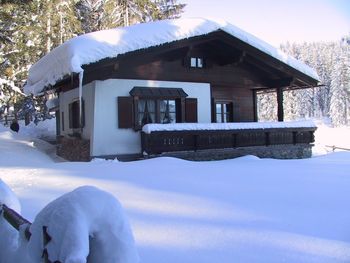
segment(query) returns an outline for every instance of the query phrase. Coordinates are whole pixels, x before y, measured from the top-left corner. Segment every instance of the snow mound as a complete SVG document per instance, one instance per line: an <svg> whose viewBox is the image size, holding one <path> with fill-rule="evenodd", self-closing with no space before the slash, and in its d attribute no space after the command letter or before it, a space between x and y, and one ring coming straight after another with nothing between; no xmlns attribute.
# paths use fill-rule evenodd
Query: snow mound
<svg viewBox="0 0 350 263"><path fill-rule="evenodd" d="M0 179L0 204L4 204L8 207L14 210L18 213L22 212L21 211L21 206L19 201L17 197L11 189Z"/></svg>
<svg viewBox="0 0 350 263"><path fill-rule="evenodd" d="M73 73L83 73L83 65L96 62L105 58L112 58L130 52L160 45L197 36L204 35L221 30L235 37L269 55L315 79L319 79L317 72L305 64L292 57L287 55L280 50L263 41L235 26L225 21L219 21L200 18L183 18L185 19L165 20L133 25L128 27L124 27L89 33L71 39L53 50L30 68L27 83L24 88L25 93L31 93L35 95L41 92L47 85L53 85L59 80Z"/></svg>
<svg viewBox="0 0 350 263"><path fill-rule="evenodd" d="M43 121L41 121L36 124L33 122L29 123L29 125L25 126L24 122L20 121L20 127L19 134L24 135L29 137L38 138L46 137L53 138L56 136L56 119L54 118L50 118L52 119L47 119Z"/></svg>
<svg viewBox="0 0 350 263"><path fill-rule="evenodd" d="M53 262L57 261L68 263L85 263L88 257L88 262L121 263L133 263L139 261L138 254L136 250L133 236L128 222L123 213L120 203L110 194L91 186L83 186L75 190L60 197L49 204L37 215L30 229L32 235L28 245L31 256L34 262L41 262L43 238L43 226L47 226L47 232L52 239L46 246L49 258Z"/></svg>

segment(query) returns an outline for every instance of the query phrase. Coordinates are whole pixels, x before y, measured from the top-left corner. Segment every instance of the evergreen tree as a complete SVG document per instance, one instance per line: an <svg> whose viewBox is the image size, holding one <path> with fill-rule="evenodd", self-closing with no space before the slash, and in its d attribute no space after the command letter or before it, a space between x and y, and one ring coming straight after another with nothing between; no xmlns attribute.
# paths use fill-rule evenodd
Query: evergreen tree
<svg viewBox="0 0 350 263"><path fill-rule="evenodd" d="M176 3L179 1L175 0L154 0L158 10L157 19L161 20L162 19L172 19L179 18L183 10L186 5L184 4Z"/></svg>
<svg viewBox="0 0 350 263"><path fill-rule="evenodd" d="M127 26L133 24L140 23L169 18L171 19L178 18L183 11L185 4L180 4L175 0L79 0L76 5L76 9L77 17L81 22L84 32L91 32L106 29L114 28L120 26Z"/></svg>
<svg viewBox="0 0 350 263"><path fill-rule="evenodd" d="M258 93L257 96L257 103L258 117L258 121L277 121L277 97L276 93L272 91L273 92L266 92Z"/></svg>
<svg viewBox="0 0 350 263"><path fill-rule="evenodd" d="M280 47L286 52L316 69L321 81L321 86L309 89L298 91L288 94L285 100L286 108L286 115L292 119L300 117L310 117L314 116L319 117L326 116L330 117L335 125L343 125L347 123L349 116L348 103L350 95L350 88L349 83L350 74L349 70L350 66L349 61L350 56L349 47L350 37L344 37L342 41L325 43L293 44L288 43Z"/></svg>
<svg viewBox="0 0 350 263"><path fill-rule="evenodd" d="M0 108L2 104L8 108L19 102L29 100L24 100L21 90L26 80L29 67L54 48L69 39L79 34L131 24L166 18L175 18L179 16L184 6L176 1L144 0L45 0L9 1L0 1Z"/></svg>

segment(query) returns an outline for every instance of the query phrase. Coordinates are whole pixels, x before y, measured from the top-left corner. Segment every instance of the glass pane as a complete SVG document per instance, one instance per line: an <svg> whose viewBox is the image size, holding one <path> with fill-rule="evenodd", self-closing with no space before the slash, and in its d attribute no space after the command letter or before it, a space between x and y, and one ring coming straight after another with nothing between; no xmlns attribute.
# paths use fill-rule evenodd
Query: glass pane
<svg viewBox="0 0 350 263"><path fill-rule="evenodd" d="M197 62L196 64L197 60L198 59L191 57L190 64L191 67L197 67Z"/></svg>
<svg viewBox="0 0 350 263"><path fill-rule="evenodd" d="M229 104L223 104L223 113L228 113L229 111Z"/></svg>
<svg viewBox="0 0 350 263"><path fill-rule="evenodd" d="M156 103L154 100L147 100L148 106L148 111L154 113L155 113L155 109Z"/></svg>
<svg viewBox="0 0 350 263"><path fill-rule="evenodd" d="M229 115L230 114L224 114L224 122L230 122Z"/></svg>
<svg viewBox="0 0 350 263"><path fill-rule="evenodd" d="M145 102L147 101L143 100L139 100L138 103L138 112L143 112L145 107Z"/></svg>
<svg viewBox="0 0 350 263"><path fill-rule="evenodd" d="M197 67L199 68L203 68L203 59L201 58L197 58Z"/></svg>
<svg viewBox="0 0 350 263"><path fill-rule="evenodd" d="M138 105L138 124L143 126L144 125L148 123L154 123L155 121L155 101L151 100L139 100Z"/></svg>
<svg viewBox="0 0 350 263"><path fill-rule="evenodd" d="M216 114L216 121L217 123L221 123L222 121L222 119L221 114Z"/></svg>
<svg viewBox="0 0 350 263"><path fill-rule="evenodd" d="M139 111L138 116L138 125L142 126L140 125L142 125L142 120L144 115L141 111L141 114Z"/></svg>
<svg viewBox="0 0 350 263"><path fill-rule="evenodd" d="M165 112L166 111L167 101L168 100L160 100L159 104L160 106L160 112Z"/></svg>
<svg viewBox="0 0 350 263"><path fill-rule="evenodd" d="M221 115L222 109L222 105L220 104L216 104L216 113L219 114L220 113Z"/></svg>
<svg viewBox="0 0 350 263"><path fill-rule="evenodd" d="M169 110L170 112L174 112L175 114L176 110L176 105L175 100L170 100L168 101L169 103Z"/></svg>
<svg viewBox="0 0 350 263"><path fill-rule="evenodd" d="M168 123L176 123L176 114L177 113L173 112L169 114L170 116L170 122Z"/></svg>

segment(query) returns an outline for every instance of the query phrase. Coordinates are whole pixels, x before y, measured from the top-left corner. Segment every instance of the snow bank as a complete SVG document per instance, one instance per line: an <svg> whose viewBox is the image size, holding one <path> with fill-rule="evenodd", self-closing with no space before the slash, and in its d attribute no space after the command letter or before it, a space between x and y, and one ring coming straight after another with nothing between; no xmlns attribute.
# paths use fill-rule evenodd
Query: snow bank
<svg viewBox="0 0 350 263"><path fill-rule="evenodd" d="M131 263L138 262L138 256L129 224L123 213L121 205L113 196L94 187L88 186L84 186L64 195L47 205L36 217L30 229L32 235L28 247L34 262L40 262L42 254L42 247L43 241L42 232L43 226L47 226L47 232L52 239L46 247L51 261L82 263L87 261L85 260L89 254L89 262L119 263Z"/></svg>
<svg viewBox="0 0 350 263"><path fill-rule="evenodd" d="M253 129L258 129L281 128L316 128L315 122L311 121L292 121L290 122L255 122L233 123L186 123L164 124L147 124L143 126L142 131L148 134L155 131L175 131L198 130L230 130Z"/></svg>
<svg viewBox="0 0 350 263"><path fill-rule="evenodd" d="M22 212L21 211L21 208L20 203L17 197L11 189L0 179L0 204L4 204L10 208L14 210L18 213Z"/></svg>
<svg viewBox="0 0 350 263"><path fill-rule="evenodd" d="M19 134L34 138L50 137L54 138L56 135L56 119L54 118L50 118L52 119L47 119L43 121L38 122L37 125L33 122L29 123L26 127L23 121L19 122L20 126Z"/></svg>
<svg viewBox="0 0 350 263"><path fill-rule="evenodd" d="M30 68L27 83L24 88L25 93L31 93L36 94L42 91L44 87L55 84L59 80L73 72L78 73L83 72L82 65L93 63L106 58L112 58L124 53L156 46L175 41L208 34L217 30L221 30L255 47L263 52L304 73L315 79L320 79L314 70L303 63L277 49L265 42L225 21L217 21L200 18L185 18L187 19L166 20L140 24L131 26L95 32L82 35L74 38L61 45L42 58Z"/></svg>

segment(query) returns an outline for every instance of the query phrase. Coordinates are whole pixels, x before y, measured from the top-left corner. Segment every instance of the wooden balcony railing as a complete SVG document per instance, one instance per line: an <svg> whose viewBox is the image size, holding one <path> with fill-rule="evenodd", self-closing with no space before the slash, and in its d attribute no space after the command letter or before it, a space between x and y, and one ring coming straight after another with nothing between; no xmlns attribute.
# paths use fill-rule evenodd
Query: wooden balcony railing
<svg viewBox="0 0 350 263"><path fill-rule="evenodd" d="M212 149L221 149L254 146L265 146L287 144L310 144L314 142L314 133L316 127L301 128L296 128L245 129L219 130L208 130L164 131L153 131L150 133L141 132L142 148L142 152L149 154L158 154L167 152L186 151L192 151Z"/></svg>

